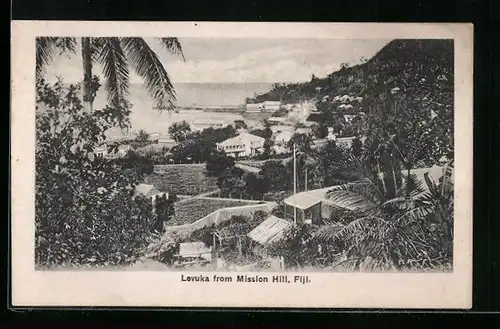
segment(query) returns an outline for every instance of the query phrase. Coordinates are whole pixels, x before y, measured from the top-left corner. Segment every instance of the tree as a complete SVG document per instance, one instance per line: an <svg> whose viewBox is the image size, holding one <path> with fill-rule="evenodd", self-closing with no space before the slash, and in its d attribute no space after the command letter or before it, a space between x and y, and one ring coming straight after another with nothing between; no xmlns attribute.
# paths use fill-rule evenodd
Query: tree
<svg viewBox="0 0 500 329"><path fill-rule="evenodd" d="M218 176L225 172L225 170L234 167L235 163L234 158L227 156L224 152L220 151L213 151L209 156L206 164L206 168L209 173Z"/></svg>
<svg viewBox="0 0 500 329"><path fill-rule="evenodd" d="M351 145L351 151L353 155L359 158L361 156L362 152L362 143L359 138L354 138Z"/></svg>
<svg viewBox="0 0 500 329"><path fill-rule="evenodd" d="M145 130L141 129L139 132L137 138L136 136L136 141L141 143L145 143L149 141L150 137L150 136Z"/></svg>
<svg viewBox="0 0 500 329"><path fill-rule="evenodd" d="M328 127L323 123L318 124L320 125L315 125L312 129L314 136L319 139L323 139L327 137L328 135Z"/></svg>
<svg viewBox="0 0 500 329"><path fill-rule="evenodd" d="M279 161L271 160L264 163L259 174L267 186L267 190L274 191L281 191L286 189L291 186L292 178L291 172Z"/></svg>
<svg viewBox="0 0 500 329"><path fill-rule="evenodd" d="M185 121L180 121L182 122L176 122L171 125L168 129L168 132L171 137L177 142L184 142L191 131L191 128L189 124Z"/></svg>
<svg viewBox="0 0 500 329"><path fill-rule="evenodd" d="M452 189L440 189L437 184L426 177L426 183L430 192L424 191L422 182L417 180L415 176L410 175L399 188L383 188L377 181L384 180L384 186L392 184L391 173L373 171L370 164L351 158L349 170L355 170L364 178L354 183L334 187L326 194L330 201L338 207L344 208L352 212L355 219L339 230L332 232L325 228L319 238L328 240L332 238L339 239L345 243L346 249L345 255L351 266L358 269L363 266L372 269L407 269L440 267L450 265L452 261L452 239L449 230L453 222L452 203ZM407 185L412 187L409 196Z"/></svg>
<svg viewBox="0 0 500 329"><path fill-rule="evenodd" d="M165 196L158 197L155 203L155 211L156 219L152 229L158 233L163 234L164 232L164 225L167 221L171 220L175 213L175 209L174 204L176 200L176 195L170 194L168 198Z"/></svg>
<svg viewBox="0 0 500 329"><path fill-rule="evenodd" d="M236 120L235 119L234 124L236 130L241 129L246 129L248 128L246 124L243 120Z"/></svg>
<svg viewBox="0 0 500 329"><path fill-rule="evenodd" d="M35 176L35 260L38 265L49 266L67 264L111 265L116 264L129 264L137 258L146 244L152 222L152 208L150 200L134 195L135 186L143 179L144 173L134 164L96 156L94 152L105 140L105 131L117 125L117 119L122 113L117 109L109 106L91 113L85 110L79 97L80 85L64 86L61 80L52 86L39 79L37 85Z"/></svg>
<svg viewBox="0 0 500 329"><path fill-rule="evenodd" d="M295 133L292 137L287 144L287 147L293 150L294 144L297 151L307 153L311 153L311 148L312 140L310 136L306 134L301 134Z"/></svg>
<svg viewBox="0 0 500 329"><path fill-rule="evenodd" d="M175 101L175 92L170 78L158 56L143 38L129 37L84 37L80 38L83 70L83 99L91 111L96 90L92 72L94 63L102 64L105 81L105 87L108 94L108 103L115 107L129 108L127 97L129 93L130 75L130 68L134 69L136 73L145 80L145 86L150 96L156 101L159 108L173 108L173 101ZM65 37L37 37L36 42L36 68L37 76L41 77L45 67L52 59L56 51L76 53L77 38ZM177 38L159 38L160 44L169 52L180 56L184 59L182 48Z"/></svg>

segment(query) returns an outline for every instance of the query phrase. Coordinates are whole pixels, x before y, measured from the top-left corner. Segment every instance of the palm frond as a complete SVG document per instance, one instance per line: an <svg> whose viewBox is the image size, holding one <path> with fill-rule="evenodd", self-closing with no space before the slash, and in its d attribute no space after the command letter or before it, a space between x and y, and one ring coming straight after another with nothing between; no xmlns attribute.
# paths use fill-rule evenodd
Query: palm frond
<svg viewBox="0 0 500 329"><path fill-rule="evenodd" d="M325 225L320 227L314 234L314 238L320 240L329 242L335 240L337 236L336 236L339 231L345 226L339 223L333 223L331 224Z"/></svg>
<svg viewBox="0 0 500 329"><path fill-rule="evenodd" d="M368 179L332 187L327 193L326 195L330 203L336 206L350 210L355 210L359 212L363 212L377 208L378 204L383 201L383 197L377 187Z"/></svg>
<svg viewBox="0 0 500 329"><path fill-rule="evenodd" d="M416 174L412 173L411 172L409 177L405 177L402 184L398 189L396 192L396 196L400 197L403 196L408 196L411 198L413 198L424 192L425 192L424 186L424 182L420 180ZM408 190L409 188L409 195L407 195Z"/></svg>
<svg viewBox="0 0 500 329"><path fill-rule="evenodd" d="M168 37L170 38L159 38L159 40L160 44L164 46L166 50L175 55L181 56L184 62L186 60L185 59L182 47L178 39L173 37Z"/></svg>
<svg viewBox="0 0 500 329"><path fill-rule="evenodd" d="M109 38L98 38L99 48L95 49L95 60L96 60L103 65L103 72L106 79L105 86L107 93L108 101L112 104L116 105L123 104L129 94L129 72L126 57L121 46L119 38L113 37ZM97 44L93 43L94 47Z"/></svg>
<svg viewBox="0 0 500 329"><path fill-rule="evenodd" d="M47 64L52 61L55 54L58 49L60 53L65 52L75 52L76 41L74 38L64 37L36 37L36 71L37 75L42 74Z"/></svg>
<svg viewBox="0 0 500 329"><path fill-rule="evenodd" d="M339 239L343 239L350 238L355 240L358 239L360 234L364 233L367 227L372 226L380 230L384 230L388 223L385 219L375 216L368 216L359 218L344 226L333 235L332 237ZM383 236L385 232L381 232L379 236ZM325 238L328 236L318 235Z"/></svg>
<svg viewBox="0 0 500 329"><path fill-rule="evenodd" d="M144 39L140 38L122 37L120 40L125 53L130 61L131 66L135 69L136 73L144 79L147 91L152 98L156 100L157 104L162 108L173 108L174 104L173 103L176 99L174 88L170 78L158 56L149 46Z"/></svg>

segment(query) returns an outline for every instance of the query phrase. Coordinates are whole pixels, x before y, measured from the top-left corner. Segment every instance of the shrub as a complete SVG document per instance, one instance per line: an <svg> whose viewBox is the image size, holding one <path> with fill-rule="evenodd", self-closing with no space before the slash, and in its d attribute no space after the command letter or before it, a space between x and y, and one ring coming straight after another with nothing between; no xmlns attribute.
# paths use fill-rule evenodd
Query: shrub
<svg viewBox="0 0 500 329"><path fill-rule="evenodd" d="M138 166L129 166L94 155L95 148L105 141L105 130L117 126L127 126L128 108L124 106L105 107L104 109L87 112L82 105L79 97L80 87L73 85L66 89L60 81L50 86L42 80L37 80L36 136L36 201L35 216L36 232L35 260L38 265L46 266L68 264L115 265L131 263L137 258L145 245L153 219L150 200L140 197L134 198L135 185L142 179L143 170L136 170Z"/></svg>

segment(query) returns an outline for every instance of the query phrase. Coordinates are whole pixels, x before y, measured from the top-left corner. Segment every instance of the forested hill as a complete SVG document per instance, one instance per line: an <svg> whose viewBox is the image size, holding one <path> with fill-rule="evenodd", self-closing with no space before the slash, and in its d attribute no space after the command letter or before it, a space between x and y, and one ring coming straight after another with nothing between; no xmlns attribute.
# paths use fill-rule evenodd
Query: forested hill
<svg viewBox="0 0 500 329"><path fill-rule="evenodd" d="M345 66L323 78L312 77L311 81L305 83L289 84L275 84L272 90L247 101L252 102L259 102L267 100L281 100L285 103L291 103L306 100L322 100L327 96L331 99L338 95L360 96L364 98L370 98L397 87L404 93L423 98L448 105L452 105L453 97L453 40L422 39L418 40L406 40L398 39L390 42L375 55L364 63L350 67Z"/></svg>

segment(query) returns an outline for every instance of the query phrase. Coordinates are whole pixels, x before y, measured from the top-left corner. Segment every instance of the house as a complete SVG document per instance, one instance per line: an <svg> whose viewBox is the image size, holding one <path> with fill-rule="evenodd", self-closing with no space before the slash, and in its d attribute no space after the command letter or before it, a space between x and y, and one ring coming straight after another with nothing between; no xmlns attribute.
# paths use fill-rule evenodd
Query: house
<svg viewBox="0 0 500 329"><path fill-rule="evenodd" d="M195 120L191 125L191 129L194 131L200 131L210 128L217 129L223 128L229 125L222 120L215 120L205 119L203 120Z"/></svg>
<svg viewBox="0 0 500 329"><path fill-rule="evenodd" d="M104 145L99 146L94 149L94 154L98 157L107 157L108 155L108 147L105 143Z"/></svg>
<svg viewBox="0 0 500 329"><path fill-rule="evenodd" d="M336 141L336 145L343 148L351 148L353 140L357 138L356 136L351 136L349 137L338 137L335 139L334 140ZM365 139L366 138L361 138L360 140L362 143Z"/></svg>
<svg viewBox="0 0 500 329"><path fill-rule="evenodd" d="M247 103L245 107L246 112L262 112L260 111L264 109L264 104L262 103L258 103L252 104L254 103Z"/></svg>
<svg viewBox="0 0 500 329"><path fill-rule="evenodd" d="M285 144L293 137L294 133L293 131L284 131L277 133L273 138L276 144Z"/></svg>
<svg viewBox="0 0 500 329"><path fill-rule="evenodd" d="M278 242L284 238L286 230L292 226L292 222L279 218L275 216L271 215L265 220L246 235L251 241L254 246L256 251L265 255L267 255L267 248L274 243Z"/></svg>
<svg viewBox="0 0 500 329"><path fill-rule="evenodd" d="M217 149L225 152L229 156L235 157L242 156L242 157L255 155L259 152L263 152L263 149L265 140L264 138L247 133L243 133L235 137L230 138L220 143L217 143Z"/></svg>
<svg viewBox="0 0 500 329"><path fill-rule="evenodd" d="M335 141L336 139L336 135L335 135L333 127L328 127L328 134L326 138L328 140L330 140Z"/></svg>
<svg viewBox="0 0 500 329"><path fill-rule="evenodd" d="M429 189L425 181L425 174L428 174L431 180L438 184L440 180L444 177L446 172L448 178L453 182L454 180L454 172L453 168L446 167L446 166L443 167L435 165L433 167L427 168L419 168L411 169L410 172L411 175L415 175L418 181L422 182L422 188L426 191ZM408 171L404 170L400 172L405 179L407 176L407 172Z"/></svg>
<svg viewBox="0 0 500 329"><path fill-rule="evenodd" d="M279 110L281 106L281 102L279 101L265 101L263 104L263 111L266 112L273 112Z"/></svg>
<svg viewBox="0 0 500 329"><path fill-rule="evenodd" d="M308 128L318 125L318 123L314 121L306 121L302 123L304 124L304 126Z"/></svg>
<svg viewBox="0 0 500 329"><path fill-rule="evenodd" d="M299 134L303 134L307 135L312 134L312 128L304 127L306 128L297 128L295 131L295 133Z"/></svg>
<svg viewBox="0 0 500 329"><path fill-rule="evenodd" d="M290 125L286 124L288 125L274 125L270 126L270 130L275 134L282 132L294 132L295 128L294 126Z"/></svg>
<svg viewBox="0 0 500 329"><path fill-rule="evenodd" d="M161 145L163 147L169 148L169 149L173 147L177 144L175 140L168 138L160 138L158 141L158 145Z"/></svg>
<svg viewBox="0 0 500 329"><path fill-rule="evenodd" d="M292 151L288 148L283 146L278 145L274 145L272 148L273 152L277 155L286 154L288 154Z"/></svg>
<svg viewBox="0 0 500 329"><path fill-rule="evenodd" d="M270 125L276 125L283 124L287 122L287 118L285 117L271 117L266 120L268 121Z"/></svg>
<svg viewBox="0 0 500 329"><path fill-rule="evenodd" d="M146 184L142 183L138 185L137 185L135 189L135 194L136 196L141 195L150 198L152 202L153 206L159 197L163 197L168 198L169 194L168 193L159 191L154 185Z"/></svg>
<svg viewBox="0 0 500 329"><path fill-rule="evenodd" d="M284 202L285 206L284 213L285 220L292 222L303 223L315 225L321 225L324 218L329 219L333 209L338 207L327 198L327 192L333 188L331 187L326 188L306 191L295 194L285 199Z"/></svg>

